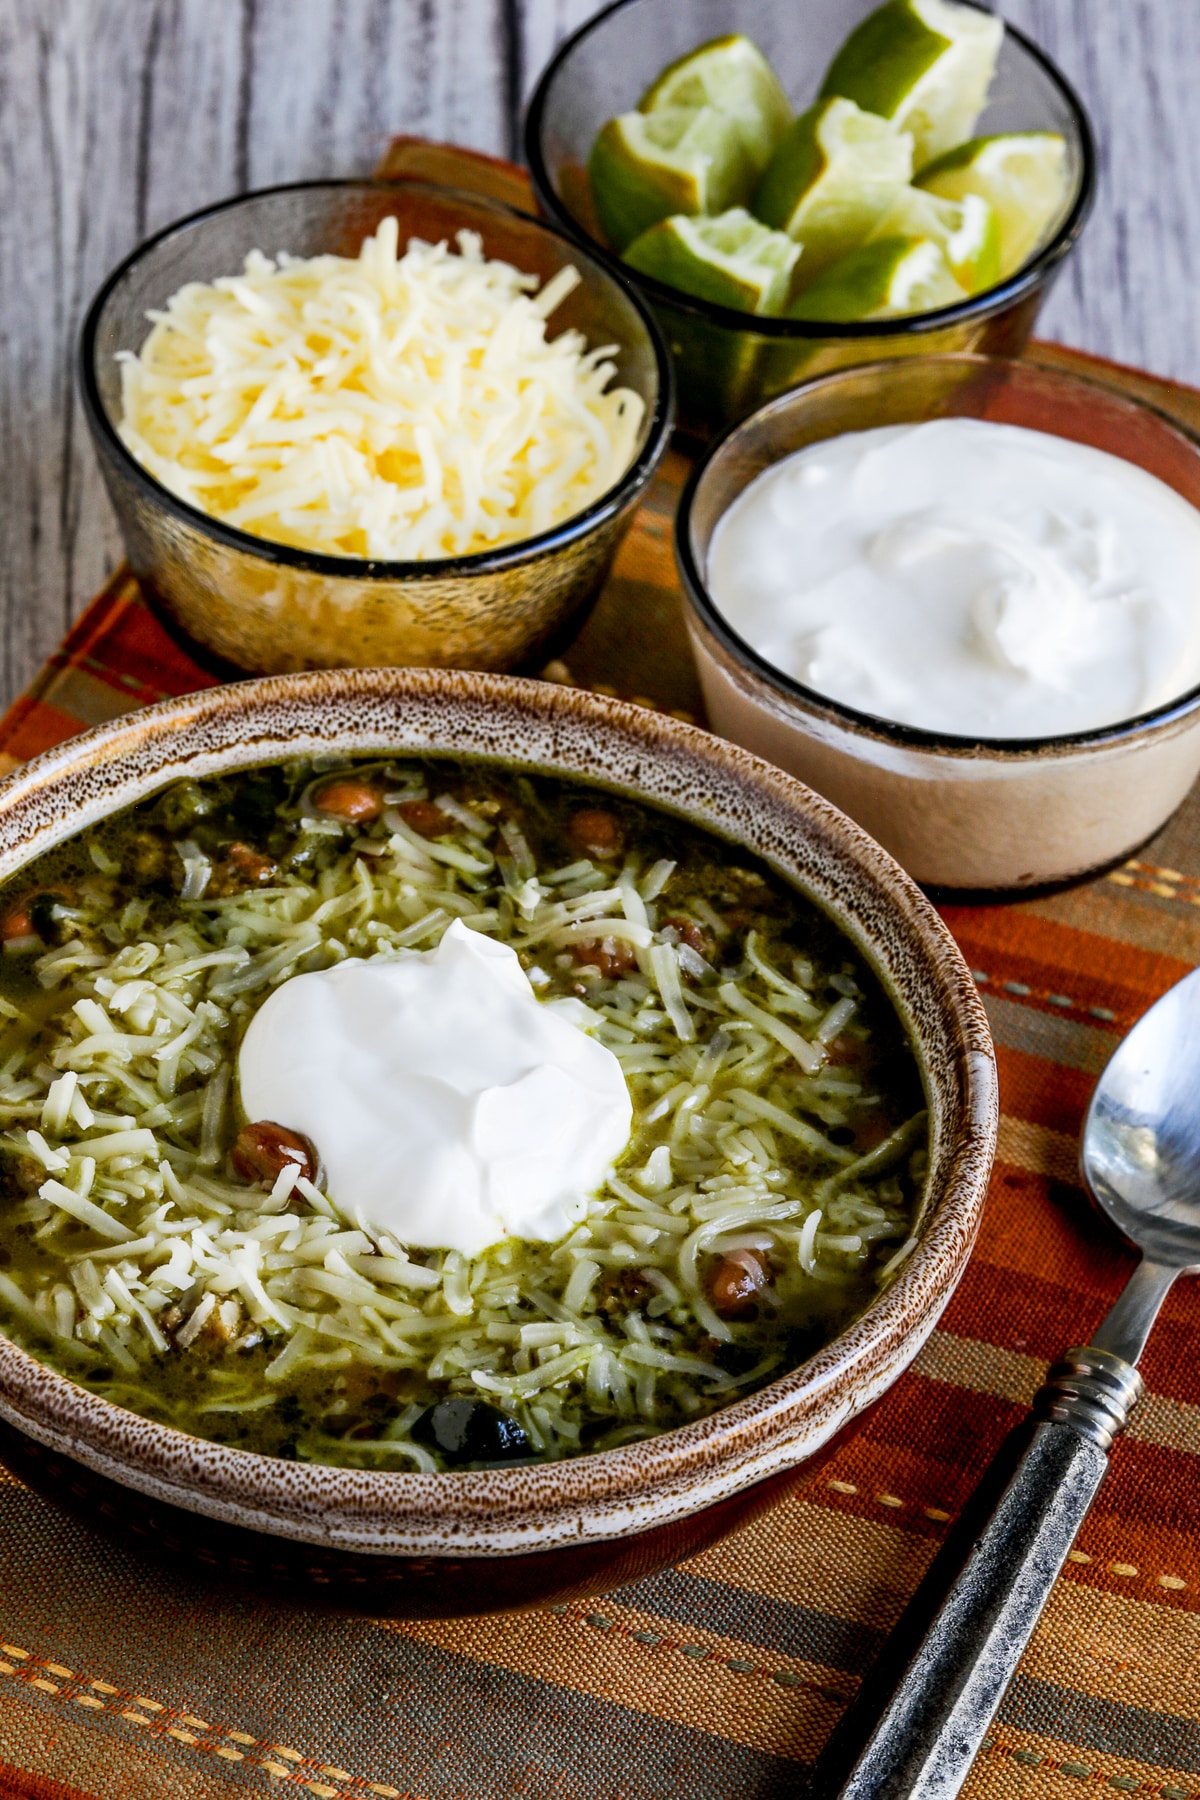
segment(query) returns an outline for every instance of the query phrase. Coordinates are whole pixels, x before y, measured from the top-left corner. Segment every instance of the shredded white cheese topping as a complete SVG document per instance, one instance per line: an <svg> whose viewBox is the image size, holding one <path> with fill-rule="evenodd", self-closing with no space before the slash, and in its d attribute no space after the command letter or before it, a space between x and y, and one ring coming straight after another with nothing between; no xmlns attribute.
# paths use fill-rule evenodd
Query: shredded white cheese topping
<svg viewBox="0 0 1200 1800"><path fill-rule="evenodd" d="M413 239L400 255L398 221L386 217L356 258L248 255L243 275L184 285L158 313L140 355L122 354L122 439L139 462L180 499L255 536L320 553L383 560L422 560L469 554L534 536L578 513L613 486L632 462L644 406L636 392L611 386L613 345L590 349L578 330L547 337L547 318L580 280L567 266L544 285L501 260L486 260L478 234L460 231L456 249Z"/></svg>

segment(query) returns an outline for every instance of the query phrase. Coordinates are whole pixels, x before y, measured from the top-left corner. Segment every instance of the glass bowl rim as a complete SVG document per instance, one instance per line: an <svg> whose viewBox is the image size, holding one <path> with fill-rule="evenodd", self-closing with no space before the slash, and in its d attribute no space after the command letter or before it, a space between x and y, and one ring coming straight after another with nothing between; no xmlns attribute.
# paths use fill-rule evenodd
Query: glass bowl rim
<svg viewBox="0 0 1200 1800"><path fill-rule="evenodd" d="M1066 216L1053 237L1012 275L976 294L940 308L880 320L837 323L761 316L689 295L648 275L636 274L637 285L657 304L670 305L707 323L777 341L848 341L926 334L998 313L1045 281L1074 246L1092 209L1096 191L1097 156L1091 123L1078 93L1049 55L1006 19L1003 28L1042 69L1061 96L1074 122L1081 164L1077 188ZM526 109L523 143L525 157L537 202L560 230L579 239L606 268L626 268L619 256L586 231L560 199L551 180L541 144L544 117L554 80L574 49L615 14L644 0L613 0L564 39L540 75ZM980 12L994 11L979 0L961 0Z"/></svg>
<svg viewBox="0 0 1200 1800"><path fill-rule="evenodd" d="M495 199L431 181L363 177L301 181L251 190L210 204L173 221L138 244L107 276L88 305L78 339L77 370L85 414L96 439L153 504L230 549L268 562L325 577L378 582L426 582L497 573L558 552L621 512L646 487L667 448L674 421L674 375L662 328L632 282L588 251L588 246L552 223ZM286 194L333 190L384 193L398 189L428 193L462 202L470 207L514 219L558 241L574 257L582 254L591 266L580 271L584 280L596 274L612 283L633 308L654 361L657 390L648 414L644 444L616 482L579 512L542 532L496 548L452 557L420 560L367 559L308 551L252 535L179 498L142 465L124 443L101 396L96 373L96 339L107 303L124 276L167 240L253 202Z"/></svg>
<svg viewBox="0 0 1200 1800"><path fill-rule="evenodd" d="M914 726L859 710L800 682L762 656L727 621L712 598L691 547L691 516L703 479L736 436L768 414L791 407L816 389L863 376L894 374L895 360L886 359L826 372L770 400L731 426L704 449L681 493L674 526L675 555L687 603L724 650L775 693L806 714L838 724L857 737L865 736L891 745L961 757L980 756L996 762L1021 762L1037 755L1096 750L1114 746L1144 732L1171 724L1200 709L1200 683L1141 714L1077 732L1041 736L1004 738L948 733ZM1183 443L1200 460L1200 435L1152 403L1133 397L1095 377L1025 360L961 352L922 357L922 367L945 365L1036 373L1039 377L1149 417Z"/></svg>

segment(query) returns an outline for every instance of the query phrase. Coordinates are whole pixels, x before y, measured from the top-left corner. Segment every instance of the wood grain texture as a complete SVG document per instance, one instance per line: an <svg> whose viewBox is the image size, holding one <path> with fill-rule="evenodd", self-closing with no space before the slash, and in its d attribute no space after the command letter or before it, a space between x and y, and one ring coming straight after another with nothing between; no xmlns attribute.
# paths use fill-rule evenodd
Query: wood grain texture
<svg viewBox="0 0 1200 1800"><path fill-rule="evenodd" d="M27 682L115 561L120 550L74 396L73 345L85 302L109 268L148 232L209 200L274 181L368 170L394 131L420 132L511 155L517 146L519 107L557 41L594 10L593 0L135 0L0 0L0 703ZM1084 244L1044 314L1045 334L1185 380L1200 379L1200 316L1194 302L1200 253L1200 133L1194 128L1192 90L1200 62L1200 7L1191 0L1000 0L1000 10L1045 46L1083 91L1102 142L1101 192Z"/></svg>

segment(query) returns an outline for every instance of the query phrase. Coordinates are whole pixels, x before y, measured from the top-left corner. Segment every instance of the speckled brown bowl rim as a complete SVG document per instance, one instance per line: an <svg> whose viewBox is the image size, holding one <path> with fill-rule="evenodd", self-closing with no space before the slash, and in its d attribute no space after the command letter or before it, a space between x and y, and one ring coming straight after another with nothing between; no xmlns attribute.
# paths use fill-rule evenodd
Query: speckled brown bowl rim
<svg viewBox="0 0 1200 1800"><path fill-rule="evenodd" d="M619 1537L687 1516L807 1457L890 1384L927 1337L965 1266L979 1221L996 1140L998 1109L995 1062L984 1011L958 948L919 889L877 844L826 801L771 765L696 727L624 702L536 681L443 671L370 669L283 675L211 689L129 715L46 752L0 784L0 879L95 820L176 778L324 751L399 749L496 758L533 768L564 769L613 790L630 792L752 848L832 914L884 980L919 1048L932 1108L931 1202L919 1241L894 1282L853 1325L797 1370L707 1419L647 1440L554 1464L456 1474L382 1473L273 1459L211 1443L138 1417L82 1389L0 1335L0 1414L39 1441L144 1494L222 1520L296 1540L373 1554L467 1555L512 1554ZM813 874L798 877L789 844L810 855ZM891 974L906 962L912 992L901 998Z"/></svg>

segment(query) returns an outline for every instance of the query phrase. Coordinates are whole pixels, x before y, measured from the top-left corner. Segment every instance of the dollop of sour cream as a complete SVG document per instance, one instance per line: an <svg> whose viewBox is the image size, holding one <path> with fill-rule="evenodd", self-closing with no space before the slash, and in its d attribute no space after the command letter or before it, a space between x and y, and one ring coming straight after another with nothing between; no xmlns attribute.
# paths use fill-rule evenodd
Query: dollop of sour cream
<svg viewBox="0 0 1200 1800"><path fill-rule="evenodd" d="M274 1121L309 1137L323 1162L329 1196L343 1213L412 1246L452 1249L473 1257L505 1237L553 1242L571 1230L628 1140L633 1122L630 1095L617 1058L583 1029L588 1013L577 1001L538 1001L513 950L454 921L431 952L402 951L393 959L347 960L326 970L293 976L270 995L251 1021L238 1056L241 1099L249 1119Z"/></svg>
<svg viewBox="0 0 1200 1800"><path fill-rule="evenodd" d="M708 591L731 627L770 663L811 688L862 712L928 730L969 737L1032 738L1094 729L1142 714L1200 684L1200 514L1164 482L1117 456L1046 433L995 422L957 418L850 433L811 446L771 467L748 486L718 523L709 552Z"/></svg>

